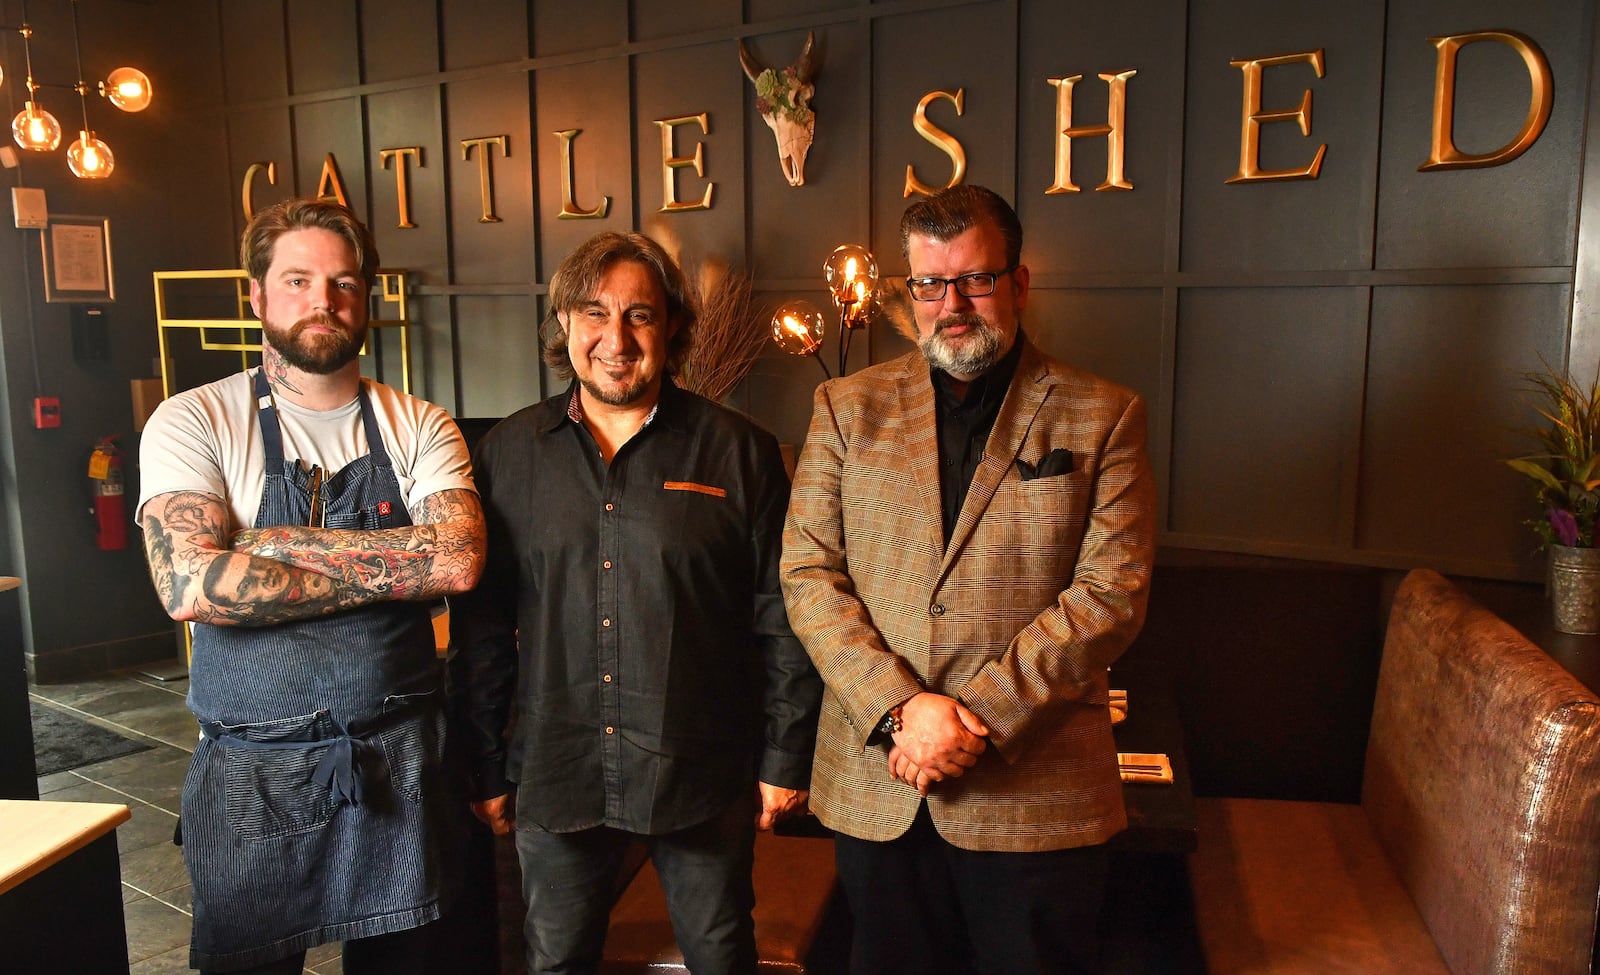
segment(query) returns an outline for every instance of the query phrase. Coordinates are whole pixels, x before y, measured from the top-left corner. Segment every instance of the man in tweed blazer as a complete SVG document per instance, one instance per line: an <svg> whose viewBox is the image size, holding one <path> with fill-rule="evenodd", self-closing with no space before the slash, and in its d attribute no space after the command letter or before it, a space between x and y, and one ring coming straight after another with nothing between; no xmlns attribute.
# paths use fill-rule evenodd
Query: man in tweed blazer
<svg viewBox="0 0 1600 975"><path fill-rule="evenodd" d="M1046 357L1019 329L1029 283L1016 213L1001 197L979 186L956 186L909 207L900 227L921 351L821 385L797 470L784 541L782 580L789 617L826 683L810 799L821 821L835 831L839 873L854 921L852 974L1093 972L1099 963L1095 929L1103 897L1107 840L1127 825L1108 709L1107 670L1143 625L1154 546L1154 486L1146 455L1146 410L1137 394Z"/></svg>

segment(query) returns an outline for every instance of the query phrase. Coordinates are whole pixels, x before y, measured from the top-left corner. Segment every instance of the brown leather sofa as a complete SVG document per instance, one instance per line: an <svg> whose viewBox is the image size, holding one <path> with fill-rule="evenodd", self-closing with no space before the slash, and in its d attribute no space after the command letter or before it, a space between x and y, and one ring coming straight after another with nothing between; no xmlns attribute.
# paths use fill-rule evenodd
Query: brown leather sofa
<svg viewBox="0 0 1600 975"><path fill-rule="evenodd" d="M1600 701L1558 663L1431 569L1409 573L1396 594L1385 640L1359 805L1228 798L1197 800L1201 835L1190 873L1201 940L1210 973L1231 973L1422 973L1548 975L1590 972L1600 883Z"/></svg>

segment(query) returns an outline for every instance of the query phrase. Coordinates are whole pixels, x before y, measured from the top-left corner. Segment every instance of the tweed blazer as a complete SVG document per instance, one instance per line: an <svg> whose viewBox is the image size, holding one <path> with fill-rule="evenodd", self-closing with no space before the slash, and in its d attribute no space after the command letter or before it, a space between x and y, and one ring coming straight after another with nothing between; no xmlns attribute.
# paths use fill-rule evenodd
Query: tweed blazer
<svg viewBox="0 0 1600 975"><path fill-rule="evenodd" d="M908 830L921 801L915 789L889 778L884 747L865 743L883 714L921 689L957 697L991 728L990 747L964 776L933 785L927 800L935 827L953 845L973 850L1038 851L1102 843L1127 825L1107 703L1107 670L1143 624L1154 550L1155 490L1146 454L1146 409L1138 394L1048 358L1029 342L1023 352L948 544L943 540L934 393L928 364L919 351L820 386L795 476L781 562L781 579L790 620L826 684L812 780L811 807L828 827L865 840L889 840ZM1058 448L1071 452L1070 471L1024 480L1018 460L1032 466Z"/></svg>

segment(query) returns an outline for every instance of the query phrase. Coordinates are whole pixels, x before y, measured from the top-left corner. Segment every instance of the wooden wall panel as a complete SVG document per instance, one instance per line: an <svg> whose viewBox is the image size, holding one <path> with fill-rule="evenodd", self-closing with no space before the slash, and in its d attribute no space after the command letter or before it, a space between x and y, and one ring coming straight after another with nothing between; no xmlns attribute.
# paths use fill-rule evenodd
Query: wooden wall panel
<svg viewBox="0 0 1600 975"><path fill-rule="evenodd" d="M1185 270L1251 271L1366 268L1371 266L1373 197L1376 180L1384 5L1382 0L1353 0L1349 3L1286 6L1270 0L1194 5L1191 11L1185 132L1182 264ZM1262 124L1259 163L1263 170L1290 170L1310 165L1320 145L1328 145L1318 179L1227 184L1239 168L1243 72L1229 62L1319 50L1325 51L1325 76L1318 79L1311 65L1299 62L1265 69L1262 84L1262 110L1294 110L1306 90L1311 92L1311 134L1303 137L1294 122Z"/></svg>
<svg viewBox="0 0 1600 975"><path fill-rule="evenodd" d="M587 0L581 3L559 3L535 2L531 4L533 21L533 51L535 56L548 57L607 48L627 43L630 19L628 0Z"/></svg>
<svg viewBox="0 0 1600 975"><path fill-rule="evenodd" d="M1574 166L1581 157L1586 82L1590 71L1588 23L1592 22L1593 4L1549 1L1510 5L1479 0L1452 4L1395 3L1389 19L1383 130L1385 135L1378 217L1378 266L1396 268L1567 266L1573 262L1578 180ZM1419 173L1417 169L1428 157L1436 55L1428 37L1490 28L1519 30L1532 37L1549 60L1557 91L1547 129L1522 157L1499 167ZM1472 43L1461 51L1458 72L1456 129L1461 150L1486 153L1511 141L1522 124L1529 107L1529 76L1518 57L1500 43Z"/></svg>
<svg viewBox="0 0 1600 975"><path fill-rule="evenodd" d="M221 47L227 56L221 58L226 100L235 103L282 97L288 93L288 65L283 0L259 0L252 3L225 3L218 5L221 19L222 41Z"/></svg>
<svg viewBox="0 0 1600 975"><path fill-rule="evenodd" d="M460 368L458 393L453 407L456 416L477 417L502 417L546 397L560 387L545 388L541 385L538 325L540 311L534 298L523 296L462 296L455 298L455 356Z"/></svg>
<svg viewBox="0 0 1600 975"><path fill-rule="evenodd" d="M563 257L589 237L603 230L629 230L635 227L633 188L633 133L630 110L629 67L625 60L609 60L538 70L533 78L536 152L538 163L538 235L543 249L539 261L539 280L547 280ZM573 142L572 187L576 205L585 211L599 207L606 196L612 201L604 219L561 219L562 181L559 141L553 133L571 129L582 130Z"/></svg>
<svg viewBox="0 0 1600 975"><path fill-rule="evenodd" d="M870 29L858 24L843 24L815 31L814 55L819 67L812 106L816 116L815 139L806 160L803 186L791 187L781 171L774 134L755 110L755 90L739 69L750 226L750 268L759 278L820 281L823 262L836 246L848 242L868 244L870 232L869 182L871 101L868 82L871 68ZM780 70L796 61L805 44L806 30L749 37L747 46L761 64ZM896 249L878 255L883 273L903 273ZM817 219L819 208L825 211L828 219Z"/></svg>
<svg viewBox="0 0 1600 975"><path fill-rule="evenodd" d="M457 70L520 60L529 56L528 0L476 0L471 3L440 3L441 60L444 70Z"/></svg>
<svg viewBox="0 0 1600 975"><path fill-rule="evenodd" d="M1564 313L1571 296L1565 285L1400 287L1379 289L1374 293L1357 545L1364 551L1437 559L1458 559L1491 576L1520 561L1533 576L1532 534L1522 521L1537 516L1526 479L1501 465L1501 459L1529 452L1529 442L1514 429L1536 421L1517 393L1520 372L1539 366L1539 357L1559 362L1565 338Z"/></svg>
<svg viewBox="0 0 1600 975"><path fill-rule="evenodd" d="M632 40L647 41L681 37L721 27L739 26L741 22L742 0L707 0L689 5L679 0L631 0Z"/></svg>
<svg viewBox="0 0 1600 975"><path fill-rule="evenodd" d="M291 93L300 94L318 92L360 84L362 67L356 5L329 4L324 0L286 0L287 59Z"/></svg>
<svg viewBox="0 0 1600 975"><path fill-rule="evenodd" d="M1162 293L1156 289L1077 290L1067 289L1032 289L1023 317L1023 327L1029 338L1047 352L1068 363L1134 389L1144 395L1153 410L1162 393L1160 362Z"/></svg>
<svg viewBox="0 0 1600 975"><path fill-rule="evenodd" d="M1028 237L1028 264L1036 275L1091 272L1122 274L1162 271L1168 231L1176 215L1175 173L1181 165L1184 128L1184 19L1151 17L1148 7L1128 4L1099 6L1087 11L1063 5L1043 4L1023 8L1017 81L1020 93L1018 186L1014 202ZM1047 80L1083 76L1073 89L1073 126L1105 124L1110 90L1098 76L1128 70L1138 72L1126 82L1125 176L1135 189L1096 191L1107 178L1107 138L1073 138L1071 148L1072 178L1080 193L1047 194L1055 179L1057 90Z"/></svg>
<svg viewBox="0 0 1600 975"><path fill-rule="evenodd" d="M527 77L520 73L452 83L443 87L447 133L441 150L449 181L450 242L453 256L452 281L458 284L527 284L535 279L534 138ZM483 199L480 157L488 151L495 222L483 222ZM487 138L507 136L506 148L476 146L469 157L463 158L462 140ZM546 133L544 151L549 153L555 140Z"/></svg>
<svg viewBox="0 0 1600 975"><path fill-rule="evenodd" d="M962 143L967 159L965 181L987 185L1009 199L1015 199L1017 109L1015 63L1019 24L1014 3L993 2L879 18L873 25L872 123L872 248L876 256L899 254L898 220L905 207L904 189L908 164L925 184L941 188L954 177L951 158L916 134L912 120L920 98L930 92L964 90L962 115L957 116L953 102L941 98L926 111L930 122Z"/></svg>
<svg viewBox="0 0 1600 975"><path fill-rule="evenodd" d="M363 79L366 83L383 82L431 73L441 69L438 0L383 0L378 3L363 3L360 9Z"/></svg>
<svg viewBox="0 0 1600 975"><path fill-rule="evenodd" d="M370 222L371 214L367 175L369 145L366 139L363 104L360 98L353 97L297 104L292 109L294 140L294 176L297 193L306 196L316 196L326 157L331 153L334 157L349 205L357 214ZM284 167L279 165L279 181L284 179Z"/></svg>
<svg viewBox="0 0 1600 975"><path fill-rule="evenodd" d="M683 242L686 255L716 258L745 266L745 169L743 155L742 103L746 94L734 44L721 43L640 54L634 60L633 114L636 157L634 169L642 228ZM655 122L703 114L708 118L704 132L697 121L672 127L673 158L691 159L699 146L704 174L698 175L692 165L672 168L675 199L680 204L699 203L710 189L711 208L662 212L666 199L663 128Z"/></svg>
<svg viewBox="0 0 1600 975"><path fill-rule="evenodd" d="M1254 544L1308 546L1331 551L1343 545L1341 498L1345 478L1355 473L1342 466L1353 452L1359 414L1367 296L1362 288L1192 289L1182 295L1178 338L1169 529L1201 538L1250 538Z"/></svg>

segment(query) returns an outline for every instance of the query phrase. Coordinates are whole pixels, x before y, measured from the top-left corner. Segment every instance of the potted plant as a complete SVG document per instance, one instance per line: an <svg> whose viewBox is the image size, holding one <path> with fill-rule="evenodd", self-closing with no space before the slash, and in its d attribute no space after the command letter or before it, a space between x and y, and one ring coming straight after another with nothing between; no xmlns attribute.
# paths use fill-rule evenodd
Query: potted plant
<svg viewBox="0 0 1600 975"><path fill-rule="evenodd" d="M1600 518L1600 377L1583 386L1544 363L1542 369L1524 373L1525 392L1544 423L1526 431L1539 448L1534 452L1505 462L1535 482L1535 497L1543 515L1529 522L1549 552L1549 583L1556 628L1567 633L1600 633L1600 548L1596 547L1597 522Z"/></svg>

